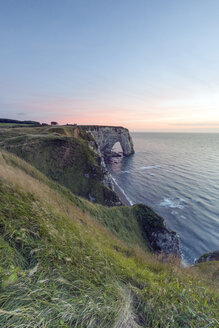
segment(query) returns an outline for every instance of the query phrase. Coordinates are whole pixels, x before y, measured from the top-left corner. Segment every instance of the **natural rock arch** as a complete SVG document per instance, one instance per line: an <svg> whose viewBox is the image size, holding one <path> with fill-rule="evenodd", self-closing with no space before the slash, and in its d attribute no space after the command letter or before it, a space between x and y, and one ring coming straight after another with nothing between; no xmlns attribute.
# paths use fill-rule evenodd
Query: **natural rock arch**
<svg viewBox="0 0 219 328"><path fill-rule="evenodd" d="M91 133L98 145L100 150L103 155L107 155L110 154L112 149L115 144L115 143L119 142L121 145L123 152L124 156L128 156L134 153L134 149L132 139L129 133L128 129L122 127L100 126L84 126L83 128L87 131Z"/></svg>

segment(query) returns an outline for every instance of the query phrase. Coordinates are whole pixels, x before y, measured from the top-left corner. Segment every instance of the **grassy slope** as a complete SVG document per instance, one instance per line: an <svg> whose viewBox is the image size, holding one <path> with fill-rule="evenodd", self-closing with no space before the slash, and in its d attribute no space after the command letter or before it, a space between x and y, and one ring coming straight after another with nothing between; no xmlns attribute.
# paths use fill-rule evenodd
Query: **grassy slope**
<svg viewBox="0 0 219 328"><path fill-rule="evenodd" d="M106 205L111 205L111 200L114 204L119 201L116 194L108 188L104 186L102 182L103 178L103 172L99 163L99 157L88 147L89 135L75 127L60 127L47 127L11 129L0 131L0 146L15 154L33 165L42 172L52 179L67 187L73 192L88 199L91 197L97 202Z"/></svg>
<svg viewBox="0 0 219 328"><path fill-rule="evenodd" d="M145 243L132 209L124 207L112 208L96 205L74 195L63 187L49 179L25 162L13 155L1 151L0 160L0 254L1 261L0 270L1 285L0 304L0 327L10 328L15 327L134 327L206 327L209 323L211 327L217 327L218 293L217 295L216 263L212 264L207 279L211 273L211 285L205 279L206 269L199 265L192 270L180 268L176 263L161 263L146 250Z"/></svg>

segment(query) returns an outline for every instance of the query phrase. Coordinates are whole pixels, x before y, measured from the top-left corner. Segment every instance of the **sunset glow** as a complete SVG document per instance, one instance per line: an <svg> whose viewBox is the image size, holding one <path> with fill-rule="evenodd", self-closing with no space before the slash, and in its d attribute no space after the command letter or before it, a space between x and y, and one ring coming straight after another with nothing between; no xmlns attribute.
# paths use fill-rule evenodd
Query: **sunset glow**
<svg viewBox="0 0 219 328"><path fill-rule="evenodd" d="M24 120L32 119L44 122L55 120L62 124L70 123L87 124L122 125L133 131L166 131L219 132L219 47L218 43L219 25L218 15L219 1L211 0L211 7L208 2L195 0L191 1L133 1L129 0L113 1L53 1L52 4L46 1L22 1L1 1L0 6L0 37L1 42L0 63L1 67L0 84L0 117L5 117Z"/></svg>

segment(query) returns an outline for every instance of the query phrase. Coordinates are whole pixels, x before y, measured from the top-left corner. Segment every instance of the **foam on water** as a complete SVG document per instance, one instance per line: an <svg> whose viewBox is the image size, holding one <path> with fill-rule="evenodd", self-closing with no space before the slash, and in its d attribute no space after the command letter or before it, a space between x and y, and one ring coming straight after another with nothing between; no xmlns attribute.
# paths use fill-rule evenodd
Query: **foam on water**
<svg viewBox="0 0 219 328"><path fill-rule="evenodd" d="M164 207L175 208L183 209L185 206L185 201L183 199L179 198L171 198L173 199L164 198L163 201L161 201L159 205ZM177 213L172 213L175 214Z"/></svg>
<svg viewBox="0 0 219 328"><path fill-rule="evenodd" d="M140 170L147 170L152 169L159 168L162 166L160 165L154 165L150 166L143 166L137 169Z"/></svg>
<svg viewBox="0 0 219 328"><path fill-rule="evenodd" d="M140 171L154 169L162 167L161 165L153 165L151 166L142 166L136 169L138 170L135 171ZM119 173L123 174L126 173L130 173L130 171L128 170L124 170ZM150 175L155 175L152 173L150 173ZM116 163L120 163L118 162L113 162Z"/></svg>
<svg viewBox="0 0 219 328"><path fill-rule="evenodd" d="M184 261L192 264L194 260L206 252L213 251L219 248L219 176L218 172L219 162L219 134L161 133L132 133L135 151L135 155L128 157L123 157L119 163L115 163L109 166L109 169L123 195L128 199L130 204L137 203L142 203L150 206L160 215L165 219L166 224L169 229L174 230L180 235L180 241L181 249Z"/></svg>
<svg viewBox="0 0 219 328"><path fill-rule="evenodd" d="M134 201L133 203L132 200L128 197L123 188L122 189L120 185L119 187L119 185L115 178L111 175L111 177L116 186L118 187L120 191L125 197L128 201L131 206L134 205Z"/></svg>

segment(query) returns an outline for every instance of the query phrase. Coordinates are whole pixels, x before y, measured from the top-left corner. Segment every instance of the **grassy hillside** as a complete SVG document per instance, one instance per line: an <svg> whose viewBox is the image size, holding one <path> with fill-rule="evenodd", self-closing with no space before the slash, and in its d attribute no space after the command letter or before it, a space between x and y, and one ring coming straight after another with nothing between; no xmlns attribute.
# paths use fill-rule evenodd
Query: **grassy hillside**
<svg viewBox="0 0 219 328"><path fill-rule="evenodd" d="M15 154L30 163L50 178L68 188L74 193L99 203L110 206L114 205L119 202L117 195L110 189L103 185L104 173L100 163L100 158L89 146L89 142L92 142L93 138L77 127L64 127L58 126L56 127L44 127L30 128L6 129L0 130L0 147Z"/></svg>
<svg viewBox="0 0 219 328"><path fill-rule="evenodd" d="M171 327L218 327L218 263L203 263L191 269L183 269L176 260L163 263L149 251L136 215L137 208L115 207L110 208L91 203L84 199L76 196L59 184L49 179L30 165L13 155L2 151L0 155L0 263L0 327L63 327L130 327L164 328Z"/></svg>

